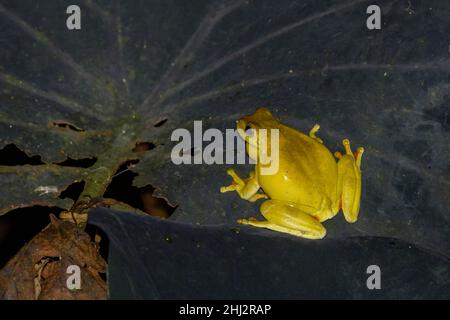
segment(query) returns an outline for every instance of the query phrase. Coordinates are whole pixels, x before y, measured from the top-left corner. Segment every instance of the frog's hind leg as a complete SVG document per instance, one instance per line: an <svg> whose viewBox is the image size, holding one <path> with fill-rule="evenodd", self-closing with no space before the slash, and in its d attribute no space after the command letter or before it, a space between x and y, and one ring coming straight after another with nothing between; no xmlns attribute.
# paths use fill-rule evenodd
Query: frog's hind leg
<svg viewBox="0 0 450 320"><path fill-rule="evenodd" d="M290 234L296 236L311 239L322 239L326 234L326 230L320 222L314 217L304 212L294 204L284 202L275 200L268 200L263 202L260 209L262 214L267 220L265 221L259 221L254 218L238 220L238 223L258 227L270 229L276 231Z"/></svg>
<svg viewBox="0 0 450 320"><path fill-rule="evenodd" d="M321 143L323 143L323 140L316 136L316 134L319 130L320 129L320 125L319 124L315 124L313 128L310 130L309 135L312 138L316 140Z"/></svg>

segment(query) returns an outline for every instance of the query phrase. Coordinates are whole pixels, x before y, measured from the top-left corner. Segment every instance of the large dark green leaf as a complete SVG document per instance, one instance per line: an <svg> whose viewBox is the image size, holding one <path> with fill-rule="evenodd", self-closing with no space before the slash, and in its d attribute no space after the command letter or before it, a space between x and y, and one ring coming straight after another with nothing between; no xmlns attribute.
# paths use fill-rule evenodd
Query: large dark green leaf
<svg viewBox="0 0 450 320"><path fill-rule="evenodd" d="M108 276L109 284L109 298L116 299L352 299L448 299L450 295L450 270L448 259L415 245L399 240L381 237L363 236L335 239L327 238L321 241L310 241L264 230L247 228L242 230L223 225L217 226L198 226L176 222L170 222L101 208L91 212L90 217L91 222L103 228L110 236L110 250ZM375 264L381 268L381 290L369 290L366 284L368 276L367 267Z"/></svg>
<svg viewBox="0 0 450 320"><path fill-rule="evenodd" d="M399 238L424 245L447 255L450 253L449 222L450 175L448 171L450 63L448 49L450 25L449 5L439 1L426 2L388 1L381 2L383 22L381 31L370 31L365 26L367 2L328 3L284 1L280 4L260 1L243 5L225 17L195 51L195 61L186 65L186 73L163 103L163 110L169 120L158 135L158 141L166 141L174 128L183 127L193 130L193 119L203 120L204 128L214 127L222 129L233 127L235 120L244 114L251 113L258 106L267 106L286 123L307 133L315 123L321 123L320 135L332 151L341 149L341 140L347 136L355 146L364 146L366 150L362 164L363 189L360 219L355 225L347 225L341 216L326 222L329 237L343 237L355 235L373 235ZM140 175L136 180L137 185L153 184L160 187L163 195L179 206L173 218L181 221L205 224L216 223L233 223L238 217L258 215L258 206L241 200L234 194L218 194L219 187L229 182L222 165L174 166L169 159L173 143L166 143L153 153L148 153L138 166Z"/></svg>

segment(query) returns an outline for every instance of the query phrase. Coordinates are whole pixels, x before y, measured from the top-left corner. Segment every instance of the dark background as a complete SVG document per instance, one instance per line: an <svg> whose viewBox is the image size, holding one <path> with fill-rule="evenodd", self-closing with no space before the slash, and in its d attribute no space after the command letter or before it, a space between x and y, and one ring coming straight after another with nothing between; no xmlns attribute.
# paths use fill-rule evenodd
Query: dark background
<svg viewBox="0 0 450 320"><path fill-rule="evenodd" d="M96 1L97 7L122 17L123 52L119 59L109 47L117 33L116 24L102 15L90 1L79 3L83 13L82 30L74 35L64 28L65 22L60 14L72 1L0 1L13 15L0 11L1 116L29 123L47 124L50 118L69 118L85 130L109 128L117 117L135 111L153 123L166 118L165 124L143 132L141 139L157 146L145 154L134 168L136 187L152 186L177 209L167 221L145 216L101 210L91 213L90 223L101 227L110 237L109 280L111 298L406 298L449 297L450 253L449 179L450 5L448 1L265 1ZM266 106L285 123L305 133L317 122L322 126L319 135L331 151L341 150L341 139L348 137L354 147L363 146L361 211L358 222L350 225L340 215L326 222L327 238L321 241L307 241L264 230L237 226L235 219L258 215L258 205L245 202L232 193L219 194L220 186L228 184L227 165L174 166L170 161L171 131L182 126L192 131L194 120L202 120L204 128L233 128L236 120L260 106ZM0 147L14 143L31 155L39 154L44 162L65 160L59 150L62 146L75 158L88 158L102 153L110 145L93 140L85 145L64 146L64 139L30 131L30 127L10 129L6 122L0 122ZM80 102L80 112L62 108L45 98L34 101L33 94L11 81L6 74L12 74L41 88ZM112 107L107 95L83 77L83 71L118 81L125 74L128 86L121 89L119 107ZM26 20L32 29L44 33L82 67L73 69L57 51L42 50L40 41L29 41L30 31L19 28L14 16ZM382 272L382 291L367 291L365 269L372 264L380 265ZM382 30L368 30L366 9L369 4L378 4L382 11ZM245 176L251 167L242 165L237 170ZM4 199L17 196L17 189L11 189ZM17 91L19 100L11 102L8 97ZM94 120L95 113L102 114L103 121ZM166 97L155 94L167 91Z"/></svg>

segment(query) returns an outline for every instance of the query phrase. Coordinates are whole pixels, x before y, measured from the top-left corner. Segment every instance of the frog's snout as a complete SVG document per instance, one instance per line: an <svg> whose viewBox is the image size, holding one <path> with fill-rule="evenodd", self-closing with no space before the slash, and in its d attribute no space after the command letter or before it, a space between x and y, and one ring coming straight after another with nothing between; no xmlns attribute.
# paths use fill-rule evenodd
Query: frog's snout
<svg viewBox="0 0 450 320"><path fill-rule="evenodd" d="M242 119L236 121L237 129L241 129L241 130L245 131L245 130L247 126L247 121L246 121Z"/></svg>

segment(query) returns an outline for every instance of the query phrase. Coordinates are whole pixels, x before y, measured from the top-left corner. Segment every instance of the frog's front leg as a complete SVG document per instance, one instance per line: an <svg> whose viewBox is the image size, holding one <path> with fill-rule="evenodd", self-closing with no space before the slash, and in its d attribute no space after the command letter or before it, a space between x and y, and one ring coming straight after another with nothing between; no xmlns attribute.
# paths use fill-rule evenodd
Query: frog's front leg
<svg viewBox="0 0 450 320"><path fill-rule="evenodd" d="M267 198L267 195L258 193L260 186L258 180L254 171L251 172L249 178L245 179L240 178L234 170L235 169L228 169L227 173L232 177L233 181L229 186L221 187L219 192L223 193L232 191L236 191L240 197L251 202L254 202L262 198Z"/></svg>
<svg viewBox="0 0 450 320"><path fill-rule="evenodd" d="M338 164L338 188L337 192L340 197L340 205L344 214L346 221L351 223L356 222L359 213L361 192L361 173L360 169L361 163L361 158L365 148L359 147L354 154L351 149L349 139L344 139L343 144L346 152L344 156L339 152L335 152L335 156L339 159Z"/></svg>
<svg viewBox="0 0 450 320"><path fill-rule="evenodd" d="M326 234L326 230L319 220L302 210L300 206L294 203L280 201L278 200L268 200L263 202L260 208L261 213L268 221L259 221L254 218L238 220L238 223L248 225L270 229L276 231L290 234L296 236L311 239L322 239Z"/></svg>

